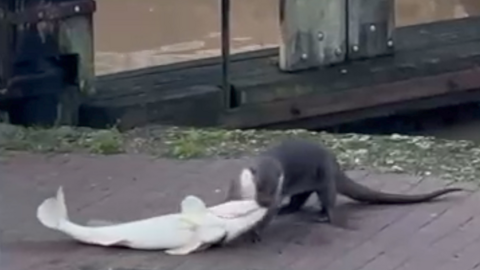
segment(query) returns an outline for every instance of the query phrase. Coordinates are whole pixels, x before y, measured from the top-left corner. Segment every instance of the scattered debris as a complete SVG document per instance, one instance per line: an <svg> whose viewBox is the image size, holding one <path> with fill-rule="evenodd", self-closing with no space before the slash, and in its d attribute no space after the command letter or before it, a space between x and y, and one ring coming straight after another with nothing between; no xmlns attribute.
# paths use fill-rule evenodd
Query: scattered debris
<svg viewBox="0 0 480 270"><path fill-rule="evenodd" d="M274 143L290 137L302 137L322 143L334 151L345 169L364 168L379 172L394 172L428 176L436 176L448 181L472 181L480 178L480 146L474 142L462 140L448 140L431 137L397 135L385 136L353 134L335 134L302 130L273 131L269 130L229 130L210 128L205 129L155 126L136 129L123 133L115 129L96 130L84 128L61 127L52 129L24 128L0 123L0 151L67 152L79 151L100 154L133 153L145 153L163 157L183 159L211 157L234 158L254 154Z"/></svg>

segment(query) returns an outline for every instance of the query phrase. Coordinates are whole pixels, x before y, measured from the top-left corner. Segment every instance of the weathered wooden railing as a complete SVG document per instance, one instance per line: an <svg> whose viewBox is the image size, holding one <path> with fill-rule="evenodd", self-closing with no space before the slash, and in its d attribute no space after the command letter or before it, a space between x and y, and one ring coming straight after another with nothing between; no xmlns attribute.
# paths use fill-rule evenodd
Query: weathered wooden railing
<svg viewBox="0 0 480 270"><path fill-rule="evenodd" d="M121 128L130 128L151 123L245 128L265 126L277 127L288 126L315 128L357 119L394 113L399 110L422 109L480 99L480 18L470 18L398 28L394 26L394 0L280 0L281 45L277 48L230 56L230 0L220 0L222 5L222 56L218 57L118 73L98 77L94 86L92 15L95 8L95 0L0 0L0 109L9 111L11 123L20 124L49 124L60 123L75 124L78 120L81 125L95 126L116 125Z"/></svg>
<svg viewBox="0 0 480 270"><path fill-rule="evenodd" d="M96 6L94 0L1 0L0 5L0 108L8 111L10 120L13 124L34 125L76 124L78 119L78 112L83 96L94 92L94 52L93 47L92 16Z"/></svg>
<svg viewBox="0 0 480 270"><path fill-rule="evenodd" d="M241 97L237 103L237 107L226 111L220 118L221 125L232 127L283 126L292 126L293 121L301 127L312 128L354 119L348 112L365 117L397 110L402 107L399 103L434 97L436 101L424 102L409 109L432 107L437 102L438 106L457 102L465 102L465 97L459 98L464 94L472 94L472 89L480 89L480 69L477 69L480 44L480 30L480 19L472 18L468 20L459 19L428 25L419 25L401 29L403 33L395 33L395 0L280 0L281 43L279 49L278 66L281 71L296 75L292 76L276 74L276 79L282 77L280 85L265 85L265 81L273 81L269 79L255 81L265 90L249 90L261 87L235 85L234 90L242 91L233 95ZM360 82L359 76L370 77L370 86ZM376 107L376 113L364 111ZM343 79L338 78L337 72L344 74ZM420 39L427 44L420 44L414 39ZM288 94L286 88L297 94ZM396 49L397 42L403 45ZM363 64L363 71L357 68ZM450 98L443 98L448 94ZM358 61L363 59L369 62Z"/></svg>
<svg viewBox="0 0 480 270"><path fill-rule="evenodd" d="M393 54L394 43L393 38L393 32L395 25L394 14L394 0L321 0L317 1L305 0L282 0L280 7L280 20L282 41L280 47L280 68L285 71L296 71L339 63L350 60Z"/></svg>

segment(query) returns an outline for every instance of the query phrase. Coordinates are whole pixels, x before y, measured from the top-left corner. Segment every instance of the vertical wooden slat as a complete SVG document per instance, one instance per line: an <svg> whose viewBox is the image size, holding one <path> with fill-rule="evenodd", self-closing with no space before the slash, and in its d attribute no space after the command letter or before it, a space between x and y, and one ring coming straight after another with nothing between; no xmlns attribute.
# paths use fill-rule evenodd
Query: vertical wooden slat
<svg viewBox="0 0 480 270"><path fill-rule="evenodd" d="M9 10L9 1L3 0L0 3L0 96L5 90L7 77L9 76L9 59L8 49L10 48L11 36L11 28L12 26L8 23L7 19L7 15Z"/></svg>
<svg viewBox="0 0 480 270"><path fill-rule="evenodd" d="M93 13L70 17L58 22L58 39L60 51L59 52L60 55L75 55L77 59L76 63L78 72L75 84L68 85L64 88L59 97L58 114L57 124L62 125L76 125L78 122L78 111L83 98L90 96L96 93L95 82L94 47L93 18ZM75 11L80 13L80 6L74 6Z"/></svg>
<svg viewBox="0 0 480 270"><path fill-rule="evenodd" d="M348 47L349 53L348 58L355 59L373 57L383 55L392 54L394 49L393 31L395 26L395 4L394 0L348 0Z"/></svg>
<svg viewBox="0 0 480 270"><path fill-rule="evenodd" d="M280 68L285 71L294 71L327 65L344 61L346 53L346 0L280 0L280 16L281 38L279 62Z"/></svg>
<svg viewBox="0 0 480 270"><path fill-rule="evenodd" d="M91 95L95 93L94 80L95 80L94 57L94 47L93 18L93 14L83 15L71 17L58 22L58 39L60 51L59 54L64 55L77 55L78 59L78 86L82 95Z"/></svg>
<svg viewBox="0 0 480 270"><path fill-rule="evenodd" d="M226 108L230 108L232 104L232 91L230 83L230 8L230 0L221 0L221 41L222 63L222 90L224 94L224 100Z"/></svg>

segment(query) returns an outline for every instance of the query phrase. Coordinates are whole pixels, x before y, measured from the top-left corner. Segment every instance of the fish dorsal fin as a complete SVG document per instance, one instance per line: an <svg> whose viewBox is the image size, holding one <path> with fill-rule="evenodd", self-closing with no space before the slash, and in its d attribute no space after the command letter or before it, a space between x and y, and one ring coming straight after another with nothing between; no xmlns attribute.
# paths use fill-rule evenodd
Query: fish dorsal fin
<svg viewBox="0 0 480 270"><path fill-rule="evenodd" d="M204 202L199 198L195 196L191 195L189 195L182 200L181 205L181 212L183 220L193 224L195 225L199 225L202 221L208 212L208 210Z"/></svg>
<svg viewBox="0 0 480 270"><path fill-rule="evenodd" d="M208 211L206 206L204 202L198 197L197 196L189 195L184 198L181 203L181 211L183 214L196 213L205 213Z"/></svg>

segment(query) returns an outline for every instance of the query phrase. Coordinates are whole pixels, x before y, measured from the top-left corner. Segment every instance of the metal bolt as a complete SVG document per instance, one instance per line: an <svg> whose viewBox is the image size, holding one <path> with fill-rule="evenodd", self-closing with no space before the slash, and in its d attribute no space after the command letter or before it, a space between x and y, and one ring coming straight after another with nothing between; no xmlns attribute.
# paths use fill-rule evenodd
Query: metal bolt
<svg viewBox="0 0 480 270"><path fill-rule="evenodd" d="M341 71L340 71L342 74L346 74L347 73L347 69L341 69Z"/></svg>
<svg viewBox="0 0 480 270"><path fill-rule="evenodd" d="M321 32L319 32L318 37L318 38L321 42L324 38L324 34Z"/></svg>
<svg viewBox="0 0 480 270"><path fill-rule="evenodd" d="M309 57L308 56L306 53L303 53L301 56L302 59L305 60Z"/></svg>
<svg viewBox="0 0 480 270"><path fill-rule="evenodd" d="M79 6L75 6L74 9L74 10L76 13L80 12L80 7Z"/></svg>
<svg viewBox="0 0 480 270"><path fill-rule="evenodd" d="M354 52L358 52L359 50L359 49L358 45L353 45L352 49Z"/></svg>
<svg viewBox="0 0 480 270"><path fill-rule="evenodd" d="M376 30L376 26L372 24L371 26L370 24L370 30L371 32L375 32Z"/></svg>
<svg viewBox="0 0 480 270"><path fill-rule="evenodd" d="M43 12L39 12L38 14L38 18L40 18L40 19L44 17L44 13Z"/></svg>
<svg viewBox="0 0 480 270"><path fill-rule="evenodd" d="M391 39L387 41L387 46L389 47L393 47L393 39L392 41Z"/></svg>
<svg viewBox="0 0 480 270"><path fill-rule="evenodd" d="M338 57L339 56L342 54L342 50L340 48L336 48L338 49L335 49L335 53Z"/></svg>

